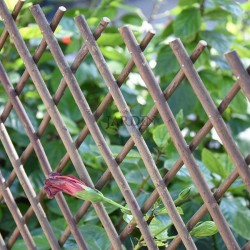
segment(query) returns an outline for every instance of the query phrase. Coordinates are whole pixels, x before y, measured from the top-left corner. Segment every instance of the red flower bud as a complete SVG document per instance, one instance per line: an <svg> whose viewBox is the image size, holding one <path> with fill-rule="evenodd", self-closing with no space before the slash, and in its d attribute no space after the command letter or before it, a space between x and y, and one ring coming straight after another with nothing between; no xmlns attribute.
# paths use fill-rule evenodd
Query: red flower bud
<svg viewBox="0 0 250 250"><path fill-rule="evenodd" d="M69 37L64 37L61 39L62 43L63 43L67 45L71 43L71 38Z"/></svg>
<svg viewBox="0 0 250 250"><path fill-rule="evenodd" d="M125 207L119 204L108 198L104 197L102 193L99 191L95 189L89 187L82 181L71 175L63 175L59 173L50 173L48 179L45 180L45 185L44 189L47 194L48 198L53 198L57 193L61 191L77 198L88 201L95 202L93 203L100 202L107 202L114 205L115 206L120 208L124 213L131 214L129 210Z"/></svg>
<svg viewBox="0 0 250 250"><path fill-rule="evenodd" d="M47 194L48 198L53 198L57 193L61 191L68 194L72 196L76 196L75 193L81 191L83 191L86 186L86 184L82 181L78 179L74 176L70 175L65 175L65 176L59 173L51 173L50 175L49 173L49 178L45 180L45 185L44 189Z"/></svg>

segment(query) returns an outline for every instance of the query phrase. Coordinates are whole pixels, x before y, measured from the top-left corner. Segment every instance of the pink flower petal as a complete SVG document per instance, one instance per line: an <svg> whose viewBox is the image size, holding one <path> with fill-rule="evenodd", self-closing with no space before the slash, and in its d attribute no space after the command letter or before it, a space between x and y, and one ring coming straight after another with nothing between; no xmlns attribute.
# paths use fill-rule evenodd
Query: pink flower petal
<svg viewBox="0 0 250 250"><path fill-rule="evenodd" d="M47 194L47 195L49 198L53 198L57 193L61 191L68 194L72 196L75 196L75 193L83 190L86 185L84 182L78 179L74 176L70 175L63 175L59 173L51 173L50 175L49 173L49 178L45 180L45 185L44 189Z"/></svg>

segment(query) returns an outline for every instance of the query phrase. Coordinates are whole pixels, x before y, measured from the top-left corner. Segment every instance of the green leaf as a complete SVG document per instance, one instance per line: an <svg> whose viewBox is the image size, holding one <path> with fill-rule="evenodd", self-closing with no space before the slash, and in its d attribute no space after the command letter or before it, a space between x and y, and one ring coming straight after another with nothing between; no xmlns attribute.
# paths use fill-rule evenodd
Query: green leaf
<svg viewBox="0 0 250 250"><path fill-rule="evenodd" d="M243 3L240 5L243 10L245 11L250 10L250 2L246 2L244 3Z"/></svg>
<svg viewBox="0 0 250 250"><path fill-rule="evenodd" d="M136 184L137 187L139 187L143 180L143 177L146 176L147 176L147 172L142 169L142 173L140 170L136 169L137 170L132 170L127 173L126 175L126 179L129 183L134 184Z"/></svg>
<svg viewBox="0 0 250 250"><path fill-rule="evenodd" d="M211 56L211 59L210 57L212 63L216 63L216 65L220 68L224 70L231 70L226 60L220 55L213 55L215 56Z"/></svg>
<svg viewBox="0 0 250 250"><path fill-rule="evenodd" d="M205 40L208 44L210 46L217 50L220 55L224 54L229 48L232 41L232 37L230 33L224 31L214 30L208 30L200 32L201 39Z"/></svg>
<svg viewBox="0 0 250 250"><path fill-rule="evenodd" d="M55 34L58 39L62 39L64 37L73 37L71 36L80 37L79 32L75 23L73 19L71 18L65 17L60 21L60 25L56 30Z"/></svg>
<svg viewBox="0 0 250 250"><path fill-rule="evenodd" d="M222 81L223 83L223 78L219 73L218 75L218 71L216 71L208 69L205 69L201 71L200 70L199 74L206 87L210 92L213 91L218 94L219 94L218 91L219 93L218 89L221 83Z"/></svg>
<svg viewBox="0 0 250 250"><path fill-rule="evenodd" d="M41 234L40 235L36 235L32 237L36 245L39 246L38 250L49 250L50 248L50 246L46 237L44 236L46 235ZM17 240L12 249L15 250L27 249L27 246L25 242L23 241L25 240Z"/></svg>
<svg viewBox="0 0 250 250"><path fill-rule="evenodd" d="M187 8L189 9L184 9L176 18L174 21L173 26L174 32L177 37L179 37L186 42L190 42L194 40L200 28L201 20L200 12L199 9L195 8Z"/></svg>
<svg viewBox="0 0 250 250"><path fill-rule="evenodd" d="M130 12L135 14L142 19L145 19L145 17L141 9L141 8L130 5L125 4L121 3L124 1L119 0L117 1L110 1L110 5L114 7L122 9L126 11L126 12Z"/></svg>
<svg viewBox="0 0 250 250"><path fill-rule="evenodd" d="M111 145L109 146L112 152L115 157L119 154L124 147L123 146L115 145ZM128 154L127 153L126 158L133 158L140 159L141 157L138 151L137 151L133 149L131 150L130 150ZM97 150L99 149L95 146L91 147L94 148Z"/></svg>
<svg viewBox="0 0 250 250"><path fill-rule="evenodd" d="M92 224L88 222L87 226L85 223L80 222L78 226L81 232L88 247L88 249L98 250L99 249L107 249L110 247L110 243L108 239L107 235L104 229L103 228ZM65 229L67 225L64 219L56 219L58 220L54 220L51 222L53 229L53 230L58 237L62 234ZM67 240L66 244L64 247L67 249L78 249L75 241L73 238L69 238L69 240ZM68 246L68 248L65 247ZM22 248L25 249L27 248Z"/></svg>
<svg viewBox="0 0 250 250"><path fill-rule="evenodd" d="M120 34L118 33L103 33L100 38L99 38L97 42L99 46L110 46L114 45L112 46L124 45L124 42Z"/></svg>
<svg viewBox="0 0 250 250"><path fill-rule="evenodd" d="M188 171L185 165L183 165L183 166L178 172L176 176L180 181L185 182L185 186L190 184L192 183L189 172ZM174 162L171 160L165 160L164 163L164 167L169 170L170 170L175 162L174 160ZM178 194L180 191L181 190L178 190Z"/></svg>
<svg viewBox="0 0 250 250"><path fill-rule="evenodd" d="M184 6L188 5L189 7L191 5L200 2L197 0L179 0L178 5L180 6Z"/></svg>
<svg viewBox="0 0 250 250"><path fill-rule="evenodd" d="M125 15L124 14L121 18L121 22L122 21L126 24L132 24L137 26L141 26L143 21L141 17L138 14L134 13L130 13Z"/></svg>
<svg viewBox="0 0 250 250"><path fill-rule="evenodd" d="M87 244L88 248L88 249L99 250L105 250L110 248L110 243L107 234L104 229L105 228L94 225L89 224L87 225L82 224L79 228Z"/></svg>
<svg viewBox="0 0 250 250"><path fill-rule="evenodd" d="M249 132L249 128L244 131L243 131L238 135L236 139L237 143L238 146L242 154L245 155L249 154L250 140ZM237 124L234 125L237 126Z"/></svg>
<svg viewBox="0 0 250 250"><path fill-rule="evenodd" d="M1 203L0 205L1 211L2 209L1 215L2 213L1 217L2 217L0 221L0 228L1 232L5 232L9 233L13 232L16 227L16 224L6 204L5 203ZM23 249L25 249L24 247Z"/></svg>
<svg viewBox="0 0 250 250"><path fill-rule="evenodd" d="M66 127L71 134L77 134L79 133L79 129L76 123L70 118L62 114L61 115L61 116Z"/></svg>
<svg viewBox="0 0 250 250"><path fill-rule="evenodd" d="M73 98L71 93L68 88L67 88L64 93L63 97L60 102L58 106L58 108L61 114L65 117L65 121L69 127L68 129L71 130L72 133L77 133L77 129L79 132L79 129L75 123L82 120L82 116L78 108L76 108L76 104ZM87 70L86 69L85 74L89 75ZM93 71L92 70L93 74L95 73L94 69ZM83 72L81 69L79 73ZM92 67L90 66L89 66L90 68Z"/></svg>
<svg viewBox="0 0 250 250"><path fill-rule="evenodd" d="M184 120L184 118L183 109L181 109L177 114L175 118L177 123L179 126L179 127L183 124Z"/></svg>
<svg viewBox="0 0 250 250"><path fill-rule="evenodd" d="M225 22L226 19L227 21L228 13L228 12L220 8L216 8L214 9L205 9L205 19L211 21L209 20L214 21L218 21Z"/></svg>
<svg viewBox="0 0 250 250"><path fill-rule="evenodd" d="M159 240L163 240L165 241L168 237L168 233L167 229L172 225L172 222L167 224L163 223L164 222L160 220L157 218L155 216L149 225L150 232L152 233L153 237Z"/></svg>
<svg viewBox="0 0 250 250"><path fill-rule="evenodd" d="M153 131L153 139L157 145L158 147L162 148L166 147L170 138L169 132L167 130L164 124L157 126Z"/></svg>
<svg viewBox="0 0 250 250"><path fill-rule="evenodd" d="M84 163L88 166L92 167L94 169L103 169L102 160L102 158L98 149L94 144L95 144L91 136L89 134L81 145L79 149L81 155L84 160Z"/></svg>
<svg viewBox="0 0 250 250"><path fill-rule="evenodd" d="M168 212L166 208L165 207L161 209L160 210L155 212L158 216L159 215L162 214L160 215L167 214L168 214ZM180 207L176 207L176 209L178 213L179 214L183 215L184 214L182 208Z"/></svg>
<svg viewBox="0 0 250 250"><path fill-rule="evenodd" d="M193 112L195 106L198 102L196 95L195 95L193 90L189 83L185 80L182 83L176 90L169 100L169 104L171 109L174 114L177 114L182 109L183 114L184 116L188 115ZM188 98L183 98L184 96Z"/></svg>
<svg viewBox="0 0 250 250"><path fill-rule="evenodd" d="M84 62L78 68L76 73L76 77L79 83L81 84L87 82L87 83L91 81L97 81L95 80L99 78L99 73L96 66L92 63L88 63Z"/></svg>
<svg viewBox="0 0 250 250"><path fill-rule="evenodd" d="M217 233L218 231L216 224L212 221L204 221L206 222L201 222L196 225L191 231L191 235L198 238L200 237L204 237L211 236Z"/></svg>
<svg viewBox="0 0 250 250"><path fill-rule="evenodd" d="M60 140L56 140L50 141L47 140L42 143L46 144L45 151L49 161L52 166L56 166L59 162L65 153L66 151L64 147L64 146Z"/></svg>
<svg viewBox="0 0 250 250"><path fill-rule="evenodd" d="M246 46L240 43L236 43L238 42L234 43L233 44L231 48L232 48L232 49L237 51L238 54L241 58L246 57L244 58L249 58L250 56L250 51L249 47Z"/></svg>
<svg viewBox="0 0 250 250"><path fill-rule="evenodd" d="M232 0L206 0L205 3L205 8L220 8L226 11L234 16L234 17L239 18L242 14L242 10L240 6L236 1Z"/></svg>
<svg viewBox="0 0 250 250"><path fill-rule="evenodd" d="M188 187L186 188L180 192L177 198L174 202L176 206L182 202L186 200L190 197L191 193L191 187ZM182 212L183 214L183 211Z"/></svg>
<svg viewBox="0 0 250 250"><path fill-rule="evenodd" d="M206 149L203 149L202 152L202 161L207 168L212 172L210 173L215 173L222 177L222 178L226 178L228 175L229 174L227 170L221 163L214 155L212 152Z"/></svg>
<svg viewBox="0 0 250 250"><path fill-rule="evenodd" d="M115 46L117 47L105 46L107 47L102 47L101 50L104 56L109 59L116 61L116 63L119 62L126 63L127 59L124 53L124 51L121 47Z"/></svg>
<svg viewBox="0 0 250 250"><path fill-rule="evenodd" d="M240 114L244 114L242 115L246 114L248 107L248 102L246 98L242 92L239 92L235 97L230 105L234 111L234 112Z"/></svg>
<svg viewBox="0 0 250 250"><path fill-rule="evenodd" d="M24 134L23 133L19 133L17 130L10 128L8 128L9 134L12 139L13 143L14 143L20 147L26 147L28 145L29 141L28 137Z"/></svg>
<svg viewBox="0 0 250 250"><path fill-rule="evenodd" d="M184 203L183 203L182 207L184 214L182 217L184 221L186 221L190 219L194 214L201 206L204 202L200 199L200 197L195 198L195 196L193 199ZM205 222L205 220L209 220L211 219L210 215L207 214L202 218Z"/></svg>
<svg viewBox="0 0 250 250"><path fill-rule="evenodd" d="M107 63L108 68L109 68L113 75L119 75L121 71L122 71L124 66L123 66L125 61L127 62L126 58L125 60L126 57L122 56L120 57L120 61L116 60L108 60ZM112 55L111 56L112 58Z"/></svg>
<svg viewBox="0 0 250 250"><path fill-rule="evenodd" d="M12 11L17 3L19 1L17 0L5 0L6 6L7 4L8 9Z"/></svg>
<svg viewBox="0 0 250 250"><path fill-rule="evenodd" d="M157 75L164 76L170 73L176 73L180 67L178 62L176 58L173 53L173 52L169 46L165 46L159 50L156 62L155 72Z"/></svg>
<svg viewBox="0 0 250 250"><path fill-rule="evenodd" d="M240 198L227 197L229 198L225 198L221 201L220 206L221 210L225 217L230 227L238 234L244 238L248 240L250 240L250 232L249 228L250 222L250 211L244 199L239 197Z"/></svg>
<svg viewBox="0 0 250 250"><path fill-rule="evenodd" d="M3 216L3 210L0 206L0 222L2 220Z"/></svg>
<svg viewBox="0 0 250 250"><path fill-rule="evenodd" d="M15 111L14 111L9 114L8 118L5 123L6 127L8 127L12 128L16 131L21 135L25 135L25 133L26 135L25 130L23 126L22 123L19 118Z"/></svg>
<svg viewBox="0 0 250 250"><path fill-rule="evenodd" d="M132 215L129 215L124 213L123 216L124 221L128 224L129 223L133 220L135 223L135 221Z"/></svg>
<svg viewBox="0 0 250 250"><path fill-rule="evenodd" d="M112 1L108 0L102 0L97 6L93 5L94 9L93 7L91 14L91 20L93 17L93 19L98 17L97 21L101 20L99 19L105 16L110 18L110 20L116 19L115 18L117 14L117 9L114 4L116 2L120 2L120 0L116 0ZM94 24L93 20L92 23L93 24ZM89 19L88 20L89 22Z"/></svg>
<svg viewBox="0 0 250 250"><path fill-rule="evenodd" d="M42 35L40 30L38 26L39 25L32 24L27 27L23 27L19 29L19 31L23 39L42 38Z"/></svg>
<svg viewBox="0 0 250 250"><path fill-rule="evenodd" d="M18 82L20 79L20 74L16 73L18 72L13 71L8 74L11 84L12 83L13 84L19 83Z"/></svg>
<svg viewBox="0 0 250 250"><path fill-rule="evenodd" d="M113 126L111 125L107 122L101 121L101 125L103 129L104 129L107 134L112 135L117 135L118 133L118 127L113 125Z"/></svg>
<svg viewBox="0 0 250 250"><path fill-rule="evenodd" d="M228 190L230 192L235 196L244 196L246 191L245 185L242 180L238 178L238 179L235 180L233 184L232 184Z"/></svg>
<svg viewBox="0 0 250 250"><path fill-rule="evenodd" d="M38 166L33 166L33 170L29 176L28 176L31 183L34 189L37 193L42 189L43 189L44 183L45 178L44 175L40 169L40 166L38 169Z"/></svg>

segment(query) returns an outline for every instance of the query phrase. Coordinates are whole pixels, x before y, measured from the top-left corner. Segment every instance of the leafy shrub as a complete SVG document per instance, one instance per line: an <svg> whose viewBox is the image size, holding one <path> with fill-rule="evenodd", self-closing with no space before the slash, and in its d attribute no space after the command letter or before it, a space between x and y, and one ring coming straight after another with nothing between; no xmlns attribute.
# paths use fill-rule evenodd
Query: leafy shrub
<svg viewBox="0 0 250 250"><path fill-rule="evenodd" d="M188 51L192 51L200 39L207 40L208 47L195 64L199 74L217 106L228 92L235 80L223 55L227 50L236 49L244 62L248 67L250 52L247 38L249 34L249 17L250 3L238 4L232 0L179 0L178 5L173 9L164 13L167 22L157 30L157 34L145 52L163 90L167 87L180 67L168 45L169 40L175 37L180 37ZM130 57L117 28L124 24L130 24L138 39L142 40L142 35L148 27L146 18L139 9L124 5L121 0L104 0L96 7L68 9L55 34L70 64L83 43L72 17L83 13L93 29L104 15L113 21L98 41L100 47L113 74L117 77ZM194 153L196 159L210 188L214 191L235 168L213 129L203 140ZM169 104L188 143L192 140L208 118L187 81L184 81L169 100ZM229 189L225 196L220 202L221 209L240 244L250 240L249 229L242 225L250 225L250 215L247 209L249 205L249 195L239 178ZM159 118L157 118L143 135L162 175L173 166L179 156L166 129ZM250 117L248 101L240 92L224 113L223 118L231 129L232 134L244 156L249 153L248 149L250 145L249 134ZM147 199L154 188L138 152L133 148L120 166L140 205ZM76 73L77 80L93 112L107 93L107 89L91 58L87 57ZM121 90L136 120L140 124L154 103L147 91L136 69L130 75ZM194 186L185 165L178 173L168 188L175 200L183 190L191 190L189 196L178 204L178 211L186 222L204 202ZM128 139L129 135L114 104L111 104L98 123L115 157ZM108 239L94 212L91 208L80 222L80 228L91 249L97 249L101 245L104 250L109 247ZM83 160L94 182L96 182L107 167L91 137L87 136L79 149ZM69 91L67 89L58 107L71 134L75 139L85 124ZM150 227L159 245L166 244L166 239L170 239L176 233L166 211L158 213L163 205L159 202L146 216L155 215ZM32 82L28 81L20 97L36 130L46 111ZM26 3L17 21L21 34L33 54L41 39L41 34L28 9L30 3ZM25 68L12 43L8 41L0 54L1 59L13 84L17 84ZM42 138L42 143L50 163L54 168L66 152L51 122ZM47 49L38 64L43 77L51 93L54 94L61 79L61 75L49 51ZM14 110L5 123L17 151L20 155L29 142L22 125ZM31 155L24 166L29 178L37 192L43 188L44 175L38 167L39 163L35 155ZM59 236L66 226L55 200L45 200L43 205L56 232ZM0 231L7 239L15 226L5 204L0 204ZM211 238L197 238L197 246L206 249L226 249L219 234L214 229ZM29 227L40 249L48 249L48 245L34 216L29 223ZM17 203L22 212L26 211L29 204L17 180L11 188ZM122 197L115 182L111 181L104 188L103 193L116 201L122 201ZM1 144L0 158L3 174L7 178L13 169ZM137 248L143 245L143 240L135 231L125 243L127 249L131 248L131 241ZM119 211L107 206L107 209L117 229L121 224ZM66 196L74 214L82 202ZM0 86L0 108L3 109L8 99L2 86ZM65 248L74 247L76 243L71 236L65 244ZM63 172L74 174L73 166L70 162ZM24 249L23 240L18 240L13 249ZM126 13L119 17L117 12L122 8ZM45 7L43 11L50 13L51 7ZM202 235L196 229L192 235ZM207 214L203 220L212 220ZM93 240L93 231L98 241ZM0 23L1 32L5 26ZM125 223L130 220L125 215ZM86 231L85 224L89 224Z"/></svg>

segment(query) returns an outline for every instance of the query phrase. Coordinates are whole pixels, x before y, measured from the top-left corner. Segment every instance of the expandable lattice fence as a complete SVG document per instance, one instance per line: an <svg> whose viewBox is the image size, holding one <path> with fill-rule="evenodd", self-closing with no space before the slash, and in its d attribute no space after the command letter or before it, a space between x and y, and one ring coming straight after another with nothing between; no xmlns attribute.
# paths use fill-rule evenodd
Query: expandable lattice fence
<svg viewBox="0 0 250 250"><path fill-rule="evenodd" d="M0 0L0 15L5 25L5 29L0 38L0 50L4 45L9 35L25 65L26 69L15 89L0 61L0 80L9 98L0 118L0 138L13 167L13 171L6 180L0 171L0 199L4 200L10 211L17 226L10 237L6 240L0 234L0 249L7 249L13 246L20 234L29 249L37 249L26 223L32 216L36 216L40 225L46 236L52 249L60 249L71 234L80 249L88 249L85 240L78 227L78 223L86 213L89 207L93 206L107 234L113 249L122 249L122 243L133 231L137 226L149 249L158 249L149 229L148 223L143 216L155 203L159 197L168 211L170 217L178 233L177 237L169 243L167 249L176 249L181 242L189 249L197 249L189 232L204 215L208 212L217 226L220 234L228 249L240 249L239 245L231 231L219 207L217 202L239 176L244 183L246 188L250 192L250 171L248 167L250 160L250 155L244 158L237 147L221 115L232 101L240 89L250 101L250 80L248 72L243 66L236 52L230 52L225 55L237 80L218 107L216 107L197 72L193 64L207 45L204 41L199 42L189 58L179 38L169 43L180 64L181 69L166 89L162 92L142 52L155 34L150 30L139 45L129 27L125 26L120 29L124 42L131 54L131 58L119 76L117 80L113 76L96 42L109 23L108 18L103 18L93 34L83 16L76 17L75 21L84 42L73 63L69 66L53 33L63 16L65 9L60 7L49 25L39 5L35 5L29 8L42 33L43 38L33 57L30 53L16 26L15 22L24 2L19 0L11 16L4 1ZM91 187L102 189L112 176L117 184L134 218L122 231L119 235L110 218L104 206L100 203L84 202L76 214L72 214L66 201L62 194L56 195L56 200L68 226L59 238L54 233L41 203L45 196L44 190L36 194L23 166L34 150L46 178L52 169L40 141L51 119L67 152L58 165L53 171L62 171L68 161L72 162L81 180ZM155 103L144 121L138 126L127 126L130 138L115 159L96 121L113 101L125 121L135 124L134 119L121 92L120 87L130 73L135 64ZM209 188L202 174L192 153L209 131L215 129L235 167L233 171L213 194ZM206 123L196 135L190 145L187 144L166 101L174 92L184 78L188 80L209 118ZM180 156L178 160L166 174L162 177L141 134L142 134L159 113ZM204 204L185 225L176 208L167 187L185 163ZM148 200L140 207L130 187L119 166L135 144L146 167L155 188ZM95 112L92 112L84 96L74 75L76 71L88 53L90 53L109 91ZM106 172L102 176L97 183L93 183L81 157L77 149L90 132L107 166ZM57 108L66 88L69 89L86 124L74 142ZM34 128L19 97L29 78L31 78L47 110L37 131ZM42 77L37 65L47 45L62 75L62 80L53 98ZM10 135L6 129L5 122L12 110L14 109L23 125L30 142L26 149L18 156ZM9 188L16 179L20 182L31 206L23 216L19 210ZM250 250L250 242L242 248Z"/></svg>

